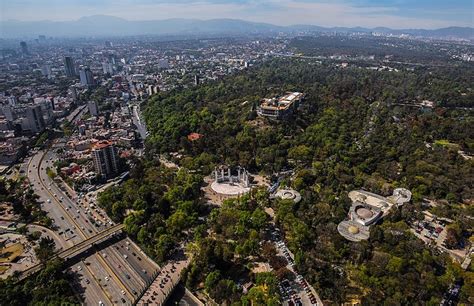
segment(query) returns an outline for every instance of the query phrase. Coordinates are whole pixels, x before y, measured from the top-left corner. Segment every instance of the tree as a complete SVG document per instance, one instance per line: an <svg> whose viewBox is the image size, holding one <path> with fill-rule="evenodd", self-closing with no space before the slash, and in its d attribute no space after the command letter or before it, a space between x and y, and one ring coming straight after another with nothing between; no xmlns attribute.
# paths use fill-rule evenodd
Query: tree
<svg viewBox="0 0 474 306"><path fill-rule="evenodd" d="M207 292L214 292L215 289L217 284L220 280L221 279L221 275L219 270L217 270L210 272L207 276L205 282L205 288Z"/></svg>
<svg viewBox="0 0 474 306"><path fill-rule="evenodd" d="M43 263L53 255L55 250L55 243L53 239L49 237L42 237L39 241L38 246L34 248L35 253L38 259Z"/></svg>

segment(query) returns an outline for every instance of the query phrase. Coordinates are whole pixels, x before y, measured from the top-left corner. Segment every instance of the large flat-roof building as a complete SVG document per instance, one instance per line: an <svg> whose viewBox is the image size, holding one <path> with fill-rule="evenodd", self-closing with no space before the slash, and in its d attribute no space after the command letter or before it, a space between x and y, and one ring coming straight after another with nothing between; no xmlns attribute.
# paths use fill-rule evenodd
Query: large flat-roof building
<svg viewBox="0 0 474 306"><path fill-rule="evenodd" d="M298 107L300 103L304 97L304 94L300 92L287 92L286 94L280 97L266 98L261 100L260 104L257 108L257 113L259 116L266 117L279 120L284 118L292 114Z"/></svg>

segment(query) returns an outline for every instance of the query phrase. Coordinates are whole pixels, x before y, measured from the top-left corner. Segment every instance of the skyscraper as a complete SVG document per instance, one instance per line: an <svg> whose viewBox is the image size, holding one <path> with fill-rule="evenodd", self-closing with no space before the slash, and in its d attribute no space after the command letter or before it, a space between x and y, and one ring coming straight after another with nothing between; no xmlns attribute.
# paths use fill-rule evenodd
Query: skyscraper
<svg viewBox="0 0 474 306"><path fill-rule="evenodd" d="M84 68L80 70L80 81L82 85L87 86L91 86L95 85L94 77L93 76L92 71L88 68Z"/></svg>
<svg viewBox="0 0 474 306"><path fill-rule="evenodd" d="M103 62L102 64L103 72L104 74L108 74L112 75L114 71L113 64L108 62Z"/></svg>
<svg viewBox="0 0 474 306"><path fill-rule="evenodd" d="M93 116L97 117L99 113L99 109L96 101L89 101L88 103L88 107L90 115Z"/></svg>
<svg viewBox="0 0 474 306"><path fill-rule="evenodd" d="M42 132L45 128L45 123L43 117L42 111L40 105L28 105L24 110L25 117L23 117L22 125L22 129L31 133L37 133Z"/></svg>
<svg viewBox="0 0 474 306"><path fill-rule="evenodd" d="M52 74L51 66L48 64L44 64L41 68L41 72L43 76L50 78L51 78Z"/></svg>
<svg viewBox="0 0 474 306"><path fill-rule="evenodd" d="M117 151L115 147L112 142L108 141L100 141L93 146L91 152L93 160L95 170L100 176L105 177L109 177L118 172L118 160Z"/></svg>
<svg viewBox="0 0 474 306"><path fill-rule="evenodd" d="M67 77L75 77L76 75L76 73L74 65L74 61L72 57L68 56L67 55L64 59L64 61L65 73Z"/></svg>
<svg viewBox="0 0 474 306"><path fill-rule="evenodd" d="M71 86L70 89L70 94L73 101L77 101L78 97L77 91L75 87L73 86Z"/></svg>
<svg viewBox="0 0 474 306"><path fill-rule="evenodd" d="M28 47L26 42L25 41L21 41L20 44L21 49L22 53L22 54L26 55L30 52L28 52Z"/></svg>

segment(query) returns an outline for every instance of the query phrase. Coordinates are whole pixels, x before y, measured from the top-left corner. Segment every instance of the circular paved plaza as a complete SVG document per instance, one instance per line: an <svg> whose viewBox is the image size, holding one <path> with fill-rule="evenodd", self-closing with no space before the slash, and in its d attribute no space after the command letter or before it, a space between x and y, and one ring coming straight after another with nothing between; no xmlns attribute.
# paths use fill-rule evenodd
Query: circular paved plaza
<svg viewBox="0 0 474 306"><path fill-rule="evenodd" d="M219 194L228 195L236 195L248 193L251 189L248 187L243 187L242 185L235 183L231 183L227 182L219 183L215 181L211 183L211 186L212 190Z"/></svg>

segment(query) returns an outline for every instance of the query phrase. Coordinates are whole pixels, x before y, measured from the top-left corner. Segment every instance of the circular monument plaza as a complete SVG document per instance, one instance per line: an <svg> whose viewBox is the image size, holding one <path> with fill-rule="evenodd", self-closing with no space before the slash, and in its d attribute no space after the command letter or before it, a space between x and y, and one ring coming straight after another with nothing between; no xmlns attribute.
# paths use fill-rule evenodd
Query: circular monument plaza
<svg viewBox="0 0 474 306"><path fill-rule="evenodd" d="M249 176L248 171L243 168L239 167L237 169L237 173L233 173L230 168L221 167L214 170L214 180L211 184L211 189L215 192L219 194L230 196L236 196L248 193L250 191Z"/></svg>
<svg viewBox="0 0 474 306"><path fill-rule="evenodd" d="M369 228L354 221L350 220L346 220L339 223L337 227L338 232L344 237L349 240L354 242L358 242L362 240L366 240L368 239L370 235Z"/></svg>
<svg viewBox="0 0 474 306"><path fill-rule="evenodd" d="M282 198L280 199L287 200L292 200L296 203L297 203L301 200L301 196L300 193L294 190L290 189L280 189L275 193L275 197Z"/></svg>

